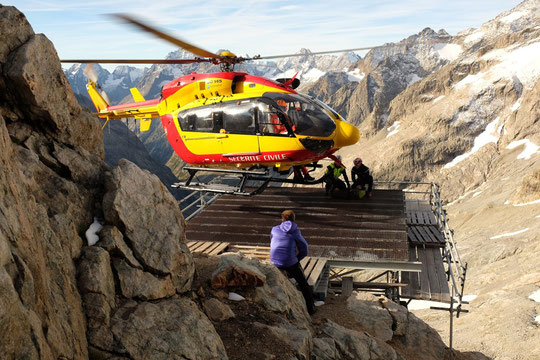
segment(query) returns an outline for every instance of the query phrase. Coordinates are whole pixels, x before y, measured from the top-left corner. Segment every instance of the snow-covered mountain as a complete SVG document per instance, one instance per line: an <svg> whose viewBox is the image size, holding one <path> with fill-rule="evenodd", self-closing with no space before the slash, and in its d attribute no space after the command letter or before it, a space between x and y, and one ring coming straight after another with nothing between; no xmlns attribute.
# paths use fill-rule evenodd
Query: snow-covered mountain
<svg viewBox="0 0 540 360"><path fill-rule="evenodd" d="M116 103L120 101L125 97L130 94L130 88L135 87L143 75L147 72L146 68L142 69L129 66L118 66L112 73L102 67L98 64L92 64L92 70L97 77L97 81L112 103ZM67 77L75 94L84 97L88 98L86 87L87 77L84 73L87 64L75 64L65 71Z"/></svg>
<svg viewBox="0 0 540 360"><path fill-rule="evenodd" d="M98 82L109 97L112 102L129 101L125 97L129 95L129 88L137 87L146 98L157 98L162 86L178 77L194 72L202 73L207 72L220 72L219 66L205 63L183 65L155 65L144 69L126 66L119 66L111 73L97 64L93 67L98 76ZM258 61L248 62L237 66L236 70L259 76L267 77L273 79L287 77L291 77L298 72L298 77L304 86L317 80L324 75L330 72L338 72L347 71L355 63L360 60L359 56L353 53L347 53L342 55L304 56L286 58L277 62L271 61ZM85 64L77 64L64 71L75 93L87 97L86 90L86 77L84 73ZM194 57L192 53L179 49L168 54L166 59L188 59ZM310 50L302 49L297 54L309 54Z"/></svg>

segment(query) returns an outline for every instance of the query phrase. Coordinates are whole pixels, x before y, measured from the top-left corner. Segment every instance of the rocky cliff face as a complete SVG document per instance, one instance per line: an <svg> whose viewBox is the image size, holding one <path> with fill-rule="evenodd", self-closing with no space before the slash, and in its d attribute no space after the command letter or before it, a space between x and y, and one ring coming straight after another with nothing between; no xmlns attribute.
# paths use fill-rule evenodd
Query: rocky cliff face
<svg viewBox="0 0 540 360"><path fill-rule="evenodd" d="M311 359L411 359L453 356L469 358L462 354L449 353L437 333L401 307L383 298L359 296L339 300L321 309L322 316L312 321L306 311L302 296L285 276L272 265L235 254L224 254L218 257L193 256L185 246L185 222L174 199L157 177L124 159L111 169L104 161L102 134L98 120L81 110L68 86L53 46L44 35L34 34L24 15L12 7L0 6L0 120L0 350L4 359L256 359L260 358ZM243 295L242 301L233 300L230 290Z"/></svg>

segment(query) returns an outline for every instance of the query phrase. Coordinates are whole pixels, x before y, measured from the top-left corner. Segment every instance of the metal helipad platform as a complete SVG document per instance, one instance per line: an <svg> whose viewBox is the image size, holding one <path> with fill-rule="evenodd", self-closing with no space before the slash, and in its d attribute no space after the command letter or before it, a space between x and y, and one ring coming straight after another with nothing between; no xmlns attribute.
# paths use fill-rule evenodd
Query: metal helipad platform
<svg viewBox="0 0 540 360"><path fill-rule="evenodd" d="M404 195L401 190L375 190L372 197L359 200L334 199L326 196L322 188L268 188L264 193L253 197L242 197L227 195L221 197L188 223L186 235L190 241L204 241L227 242L232 245L269 246L271 228L281 222L280 213L286 209L292 209L297 215L296 221L309 245L310 256L331 259L359 261L409 261Z"/></svg>

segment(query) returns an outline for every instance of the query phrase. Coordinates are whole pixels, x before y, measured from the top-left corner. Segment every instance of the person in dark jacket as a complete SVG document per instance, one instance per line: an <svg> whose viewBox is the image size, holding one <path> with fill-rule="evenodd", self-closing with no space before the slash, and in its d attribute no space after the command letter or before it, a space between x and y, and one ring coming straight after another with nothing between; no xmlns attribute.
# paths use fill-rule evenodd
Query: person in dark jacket
<svg viewBox="0 0 540 360"><path fill-rule="evenodd" d="M299 262L308 255L308 245L295 222L295 213L291 210L286 210L281 213L282 220L281 224L273 227L271 231L270 260L276 267L286 272L288 277L295 279L305 299L307 309L310 315L314 313L314 302L312 293Z"/></svg>
<svg viewBox="0 0 540 360"><path fill-rule="evenodd" d="M352 189L365 190L367 189L367 194L370 198L372 196L373 182L373 178L370 174L369 168L364 165L361 158L356 158L353 163L355 164L351 170L351 177L353 182Z"/></svg>

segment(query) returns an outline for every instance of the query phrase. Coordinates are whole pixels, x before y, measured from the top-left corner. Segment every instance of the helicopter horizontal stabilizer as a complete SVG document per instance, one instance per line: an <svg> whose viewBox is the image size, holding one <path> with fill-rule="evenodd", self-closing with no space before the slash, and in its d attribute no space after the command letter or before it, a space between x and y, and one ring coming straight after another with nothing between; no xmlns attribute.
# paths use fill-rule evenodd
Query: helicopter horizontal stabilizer
<svg viewBox="0 0 540 360"><path fill-rule="evenodd" d="M141 119L140 124L140 130L141 132L145 132L149 130L152 122L151 118L149 119Z"/></svg>
<svg viewBox="0 0 540 360"><path fill-rule="evenodd" d="M130 88L130 91L135 102L141 102L146 101L145 99L137 88Z"/></svg>

